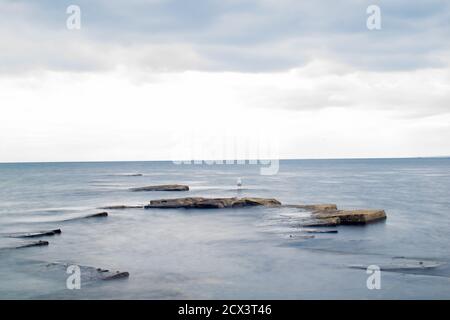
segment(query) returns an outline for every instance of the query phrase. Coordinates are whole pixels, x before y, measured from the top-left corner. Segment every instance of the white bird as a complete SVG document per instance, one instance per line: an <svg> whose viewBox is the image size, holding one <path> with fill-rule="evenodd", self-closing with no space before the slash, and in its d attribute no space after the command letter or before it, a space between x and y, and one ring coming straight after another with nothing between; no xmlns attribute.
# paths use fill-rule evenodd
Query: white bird
<svg viewBox="0 0 450 320"><path fill-rule="evenodd" d="M241 178L238 178L237 180L237 184L238 188L242 187L242 182Z"/></svg>

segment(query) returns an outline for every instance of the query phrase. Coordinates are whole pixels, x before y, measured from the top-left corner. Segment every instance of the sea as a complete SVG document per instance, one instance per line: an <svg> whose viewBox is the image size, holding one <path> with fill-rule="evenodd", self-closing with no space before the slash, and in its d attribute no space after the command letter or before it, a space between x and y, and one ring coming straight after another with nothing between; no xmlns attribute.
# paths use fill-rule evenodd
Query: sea
<svg viewBox="0 0 450 320"><path fill-rule="evenodd" d="M281 160L277 173L269 175L261 175L261 165L253 163L175 163L168 161L130 162L40 163L0 163L0 299L450 299L450 158L410 158L399 159ZM276 198L284 204L335 204L341 209L384 209L388 219L374 224L315 228L338 233L306 233L300 223L312 213L301 209L289 207L257 207L218 209L99 209L111 205L144 205L154 199L186 197L248 197ZM130 188L162 184L187 184L190 191L132 192ZM16 238L15 234L60 229L61 234L32 238ZM106 280L96 273L97 268L106 272L129 272L129 278ZM86 215L107 211L108 217L83 219ZM49 241L46 246L20 247L35 241ZM68 266L79 266L80 278L77 283L73 277L78 275Z"/></svg>

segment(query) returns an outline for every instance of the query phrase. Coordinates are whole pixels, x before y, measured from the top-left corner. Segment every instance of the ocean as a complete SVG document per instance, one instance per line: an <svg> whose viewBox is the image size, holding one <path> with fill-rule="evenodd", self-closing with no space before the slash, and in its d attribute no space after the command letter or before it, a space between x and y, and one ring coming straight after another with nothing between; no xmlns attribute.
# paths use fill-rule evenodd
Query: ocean
<svg viewBox="0 0 450 320"><path fill-rule="evenodd" d="M121 162L0 164L0 299L437 299L450 299L450 158L413 158L407 159L293 160L281 160L277 175L260 175L260 166L252 164L175 164L171 162ZM336 203L342 209L384 209L388 217L385 221L363 226L337 226L338 233L317 233L313 238L303 237L296 221L306 213L294 208L271 208L259 207L227 209L146 209L103 210L97 208L114 205L143 205L154 199L188 196L241 197L248 196L276 198L284 204ZM93 278L82 281L80 289L68 290L68 264L129 272L129 278L105 281ZM10 233L35 231L61 228L62 234L33 239L49 241L49 246L12 249L32 240L7 237ZM190 192L131 192L129 188L169 183L188 184ZM379 288L369 288L368 279L371 275L364 267L371 265L380 266ZM107 218L72 219L107 210ZM235 182L240 178L243 186L239 190ZM431 268L417 268L417 263Z"/></svg>

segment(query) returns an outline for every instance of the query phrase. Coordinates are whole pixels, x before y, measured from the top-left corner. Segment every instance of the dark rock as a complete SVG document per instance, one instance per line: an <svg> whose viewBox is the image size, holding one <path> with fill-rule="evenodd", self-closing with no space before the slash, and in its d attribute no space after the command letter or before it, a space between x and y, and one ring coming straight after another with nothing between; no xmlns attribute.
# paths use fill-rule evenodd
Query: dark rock
<svg viewBox="0 0 450 320"><path fill-rule="evenodd" d="M307 233L322 233L329 234L334 233L332 234L338 233L338 230L328 230L312 229L303 229L300 231Z"/></svg>
<svg viewBox="0 0 450 320"><path fill-rule="evenodd" d="M169 184L167 185L159 185L140 187L136 188L132 188L131 191L137 192L144 191L187 191L189 190L189 186L185 185L173 184Z"/></svg>
<svg viewBox="0 0 450 320"><path fill-rule="evenodd" d="M15 238L33 238L45 236L53 236L57 234L61 234L61 230L60 229L57 229L53 230L42 231L30 232L21 232L6 234L6 237Z"/></svg>
<svg viewBox="0 0 450 320"><path fill-rule="evenodd" d="M108 274L108 275L101 278L101 280L113 280L120 279L129 278L129 273L127 272L121 272L117 271L116 273L112 274ZM109 273L108 270L107 272Z"/></svg>
<svg viewBox="0 0 450 320"><path fill-rule="evenodd" d="M108 215L108 213L106 212L99 212L101 213L97 213L95 214L89 215L82 217L79 218L81 219L95 218L102 217L107 217Z"/></svg>
<svg viewBox="0 0 450 320"><path fill-rule="evenodd" d="M313 235L296 235L290 234L287 238L291 240L302 239L313 239L316 237Z"/></svg>
<svg viewBox="0 0 450 320"><path fill-rule="evenodd" d="M148 209L153 208L202 208L200 209L209 208L233 208L238 207L261 206L279 206L282 204L275 199L257 198L214 198L192 197L186 198L164 199L150 201L149 205L146 205L144 208Z"/></svg>
<svg viewBox="0 0 450 320"><path fill-rule="evenodd" d="M145 207L142 205L114 205L112 206L100 207L99 209L108 210L112 210L129 209L141 209Z"/></svg>
<svg viewBox="0 0 450 320"><path fill-rule="evenodd" d="M65 221L74 221L82 219L99 218L103 217L107 217L108 215L108 213L106 212L101 212L99 213L93 214L85 216L72 218L70 219L62 220Z"/></svg>
<svg viewBox="0 0 450 320"><path fill-rule="evenodd" d="M28 243L18 246L16 246L15 249L25 248L41 246L48 246L49 244L49 242L47 241L37 241L35 242Z"/></svg>

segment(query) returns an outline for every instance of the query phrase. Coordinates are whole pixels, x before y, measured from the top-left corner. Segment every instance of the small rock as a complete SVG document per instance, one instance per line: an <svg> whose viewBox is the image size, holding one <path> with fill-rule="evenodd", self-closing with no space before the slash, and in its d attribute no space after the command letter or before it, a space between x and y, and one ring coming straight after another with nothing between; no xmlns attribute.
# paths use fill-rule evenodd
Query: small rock
<svg viewBox="0 0 450 320"><path fill-rule="evenodd" d="M16 245L15 249L25 248L41 246L48 246L49 244L49 242L47 241L37 241L35 242L27 243L23 245L17 246Z"/></svg>
<svg viewBox="0 0 450 320"><path fill-rule="evenodd" d="M136 192L147 191L187 191L189 190L189 186L185 185L173 184L169 184L167 185L157 185L133 188L129 190Z"/></svg>
<svg viewBox="0 0 450 320"><path fill-rule="evenodd" d="M47 236L52 236L57 234L61 234L61 230L60 229L56 229L54 230L41 231L27 232L21 232L9 233L4 235L5 237L14 238L33 238Z"/></svg>
<svg viewBox="0 0 450 320"><path fill-rule="evenodd" d="M129 209L141 209L145 207L142 205L114 205L112 206L100 207L99 209L108 210L112 210Z"/></svg>

